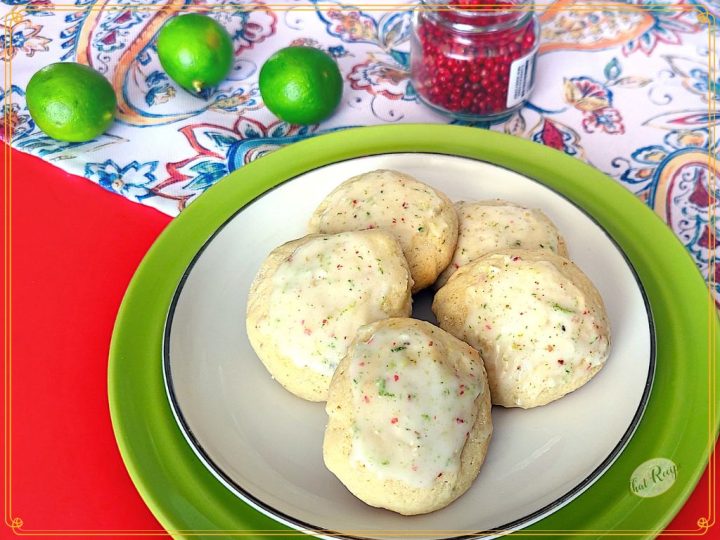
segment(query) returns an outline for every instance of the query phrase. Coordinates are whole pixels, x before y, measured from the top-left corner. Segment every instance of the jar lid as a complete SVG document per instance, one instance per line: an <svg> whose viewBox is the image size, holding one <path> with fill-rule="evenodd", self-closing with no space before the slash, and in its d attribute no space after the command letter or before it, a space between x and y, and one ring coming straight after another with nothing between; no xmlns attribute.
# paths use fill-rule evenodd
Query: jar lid
<svg viewBox="0 0 720 540"><path fill-rule="evenodd" d="M452 25L455 30L465 32L490 31L503 29L517 24L519 20L527 18L534 10L534 0L420 0L423 11L432 14L433 18Z"/></svg>

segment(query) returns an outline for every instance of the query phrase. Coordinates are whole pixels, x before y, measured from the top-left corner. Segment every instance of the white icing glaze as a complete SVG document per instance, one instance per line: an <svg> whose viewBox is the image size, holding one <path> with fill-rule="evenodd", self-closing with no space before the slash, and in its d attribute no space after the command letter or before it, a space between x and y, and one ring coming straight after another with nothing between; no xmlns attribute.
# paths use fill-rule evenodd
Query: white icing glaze
<svg viewBox="0 0 720 540"><path fill-rule="evenodd" d="M588 371L596 369L606 360L609 345L606 327L600 328L600 315L586 304L584 294L549 261L526 261L518 257L504 256L483 267L482 275L466 296L468 312L466 327L479 338L475 344L484 359L489 377L494 384L493 391L500 390L506 394L520 395L530 401L544 390L558 386L572 386L573 379L586 381Z"/></svg>
<svg viewBox="0 0 720 540"><path fill-rule="evenodd" d="M483 202L460 202L455 205L459 220L459 230L458 243L449 267L441 275L441 284L445 282L458 268L492 251L509 248L538 249L558 253L558 232L552 223L538 210L525 208L509 203L503 204L501 200L495 203Z"/></svg>
<svg viewBox="0 0 720 540"><path fill-rule="evenodd" d="M352 402L356 412L351 457L352 463L364 465L382 479L395 479L417 487L428 487L441 475L458 471L462 449L476 418L474 402L482 390L477 378L481 371L471 363L467 373L457 373L451 365L468 365L467 359L460 359L455 363L453 357L463 355L458 351L450 351L431 333L414 328L397 329L386 327L376 331L353 347L349 370L352 386Z"/></svg>
<svg viewBox="0 0 720 540"><path fill-rule="evenodd" d="M344 355L357 329L362 325L396 315L384 312L383 306L393 287L402 287L410 281L409 273L398 250L398 258L381 261L372 236L382 235L383 241L392 239L379 231L367 231L321 236L297 248L289 258L280 264L272 278L273 289L269 303L269 312L263 323L267 333L282 332L277 348L300 367L307 367L322 374L331 375ZM388 254L386 248L381 255Z"/></svg>
<svg viewBox="0 0 720 540"><path fill-rule="evenodd" d="M404 249L411 245L412 238L420 234L442 239L446 237L448 229L446 220L437 218L444 202L434 190L420 182L394 171L379 170L364 174L362 178L342 184L339 189L329 195L327 207L324 212L313 217L310 227L321 232L334 232L380 228L387 230L397 237Z"/></svg>

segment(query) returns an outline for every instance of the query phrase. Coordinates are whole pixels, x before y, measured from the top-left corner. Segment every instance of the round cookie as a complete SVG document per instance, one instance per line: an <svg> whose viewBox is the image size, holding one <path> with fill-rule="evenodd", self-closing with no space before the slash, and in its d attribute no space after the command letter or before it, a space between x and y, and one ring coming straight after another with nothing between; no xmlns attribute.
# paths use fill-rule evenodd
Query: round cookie
<svg viewBox="0 0 720 540"><path fill-rule="evenodd" d="M506 201L497 199L495 200L471 202L461 201L455 204L459 222L458 242L450 264L441 274L435 284L436 289L441 288L458 268L490 252L503 249L533 249L546 250L567 257L568 253L564 240L551 220L541 210L528 208Z"/></svg>
<svg viewBox="0 0 720 540"><path fill-rule="evenodd" d="M431 285L450 262L457 241L458 227L457 215L451 202L445 195L408 175L392 170L376 170L353 177L341 184L327 196L314 212L309 224L309 232L314 233L335 233L343 231L379 228L389 231L399 240L409 264L414 283L413 293Z"/></svg>
<svg viewBox="0 0 720 540"><path fill-rule="evenodd" d="M393 318L361 327L333 377L326 406L329 419L324 438L323 453L325 464L353 494L368 504L408 515L427 513L446 506L466 491L477 476L486 454L492 431L490 395L482 360L476 350L430 323L413 319Z"/></svg>
<svg viewBox="0 0 720 540"><path fill-rule="evenodd" d="M411 276L400 246L393 236L378 229L329 235L310 235L287 243L273 250L262 265L250 289L247 307L246 328L251 345L272 376L289 391L302 398L313 401L325 401L333 373L359 326L389 317L408 316L411 312Z"/></svg>
<svg viewBox="0 0 720 540"><path fill-rule="evenodd" d="M608 357L610 345L610 327L603 302L597 289L585 274L570 260L548 252L529 250L505 250L489 254L460 268L436 294L432 307L441 327L479 350L485 362L493 403L501 406L529 408L546 404L561 397L585 384L601 369Z"/></svg>

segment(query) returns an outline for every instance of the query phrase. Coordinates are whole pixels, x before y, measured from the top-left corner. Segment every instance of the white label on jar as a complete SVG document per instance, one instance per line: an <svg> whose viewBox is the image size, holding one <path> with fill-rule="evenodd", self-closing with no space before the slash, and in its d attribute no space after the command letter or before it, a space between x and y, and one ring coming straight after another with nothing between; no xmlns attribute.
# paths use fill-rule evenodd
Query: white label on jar
<svg viewBox="0 0 720 540"><path fill-rule="evenodd" d="M533 86L536 51L532 51L529 55L519 58L513 62L510 67L509 85L507 97L507 108L512 107L527 99Z"/></svg>

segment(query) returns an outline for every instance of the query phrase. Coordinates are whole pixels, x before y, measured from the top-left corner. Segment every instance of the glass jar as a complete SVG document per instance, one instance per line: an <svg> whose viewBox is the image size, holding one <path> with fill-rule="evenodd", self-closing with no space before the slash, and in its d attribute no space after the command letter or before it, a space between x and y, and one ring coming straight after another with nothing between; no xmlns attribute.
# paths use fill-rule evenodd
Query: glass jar
<svg viewBox="0 0 720 540"><path fill-rule="evenodd" d="M461 120L474 121L499 121L509 116L526 102L534 85L536 60L539 41L539 26L532 1L478 0L420 0L420 5L415 9L411 42L411 76L413 85L422 101L435 110Z"/></svg>

